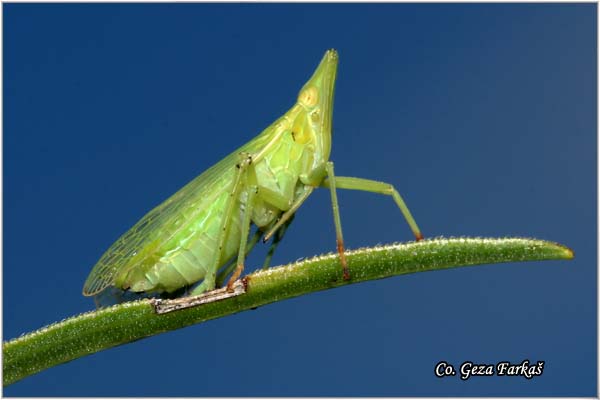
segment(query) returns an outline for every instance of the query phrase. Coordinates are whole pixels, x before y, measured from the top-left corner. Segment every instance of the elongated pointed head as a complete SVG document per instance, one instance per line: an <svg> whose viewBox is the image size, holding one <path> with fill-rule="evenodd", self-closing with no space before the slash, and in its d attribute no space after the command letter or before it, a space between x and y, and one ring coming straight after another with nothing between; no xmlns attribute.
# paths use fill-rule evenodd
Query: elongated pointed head
<svg viewBox="0 0 600 400"><path fill-rule="evenodd" d="M331 134L332 126L334 93L338 62L338 55L336 51L332 49L326 52L319 65L311 77L303 87L298 96L298 104L305 110L304 117L306 120L300 121L303 129L310 127L309 131L314 135L313 140L315 141L317 156L323 157L323 160L328 160L331 148Z"/></svg>

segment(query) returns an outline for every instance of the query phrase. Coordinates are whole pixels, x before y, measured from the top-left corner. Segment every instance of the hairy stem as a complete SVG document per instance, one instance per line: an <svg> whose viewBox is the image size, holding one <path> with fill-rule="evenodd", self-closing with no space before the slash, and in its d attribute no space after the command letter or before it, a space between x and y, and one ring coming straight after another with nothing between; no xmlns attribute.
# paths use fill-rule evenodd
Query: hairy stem
<svg viewBox="0 0 600 400"><path fill-rule="evenodd" d="M515 238L447 238L381 246L350 251L346 253L351 279L347 281L342 279L342 271L337 254L329 254L250 274L245 279L245 293L240 295L165 314L156 314L153 300L144 300L120 304L116 306L75 316L4 343L3 348L3 384L7 385L48 368L95 352L150 336L257 307L263 305L313 292L365 281L412 273L483 264L573 258L573 252L568 248L555 243L533 239Z"/></svg>

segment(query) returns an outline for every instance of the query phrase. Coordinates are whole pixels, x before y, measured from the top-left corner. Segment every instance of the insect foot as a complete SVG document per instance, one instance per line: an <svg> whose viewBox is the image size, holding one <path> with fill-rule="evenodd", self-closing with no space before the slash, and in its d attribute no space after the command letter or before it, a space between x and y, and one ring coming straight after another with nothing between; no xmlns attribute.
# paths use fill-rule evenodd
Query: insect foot
<svg viewBox="0 0 600 400"><path fill-rule="evenodd" d="M232 274L226 286L227 292L232 292L234 291L233 287L239 277L243 271L244 267L243 265L238 264L235 270Z"/></svg>
<svg viewBox="0 0 600 400"><path fill-rule="evenodd" d="M340 256L340 260L343 270L343 280L346 281L350 280L350 275L345 255L345 250L343 242L339 240L337 240L337 249Z"/></svg>
<svg viewBox="0 0 600 400"><path fill-rule="evenodd" d="M175 299L151 299L151 302L154 307L156 314L163 314L188 308L194 307L213 302L219 301L246 293L246 284L242 281L236 281L232 283L231 290L230 292L228 288L220 288L204 293L200 295Z"/></svg>

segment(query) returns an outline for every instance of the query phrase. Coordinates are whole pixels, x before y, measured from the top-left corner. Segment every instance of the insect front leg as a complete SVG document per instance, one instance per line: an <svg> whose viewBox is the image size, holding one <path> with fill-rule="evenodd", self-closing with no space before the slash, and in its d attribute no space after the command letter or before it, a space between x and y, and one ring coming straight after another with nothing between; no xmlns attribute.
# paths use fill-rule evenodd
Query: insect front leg
<svg viewBox="0 0 600 400"><path fill-rule="evenodd" d="M250 228L252 212L254 207L254 201L258 190L257 186L253 185L248 188L248 196L241 226L241 235L236 268L232 274L227 284L227 290L232 291L233 284L239 277L243 271L244 267L244 262L246 254L246 246Z"/></svg>
<svg viewBox="0 0 600 400"><path fill-rule="evenodd" d="M225 207L217 239L217 246L214 253L213 258L202 283L192 291L190 295L194 296L215 288L216 278L216 273L219 268L220 260L225 242L229 229L232 215L241 189L246 186L247 178L247 170L252 161L250 154L244 152L240 154L240 161L236 166L237 170ZM247 241L247 233L244 241Z"/></svg>
<svg viewBox="0 0 600 400"><path fill-rule="evenodd" d="M422 240L423 236L403 199L393 185L387 183L371 180L353 177L328 176L330 177L320 185L324 187L365 191L381 194L388 195L392 197L396 203L410 227L417 241Z"/></svg>

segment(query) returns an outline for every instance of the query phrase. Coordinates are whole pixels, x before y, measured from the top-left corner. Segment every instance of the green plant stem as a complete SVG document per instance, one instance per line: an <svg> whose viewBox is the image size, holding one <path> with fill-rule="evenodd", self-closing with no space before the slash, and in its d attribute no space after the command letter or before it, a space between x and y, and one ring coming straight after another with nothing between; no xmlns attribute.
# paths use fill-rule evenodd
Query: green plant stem
<svg viewBox="0 0 600 400"><path fill-rule="evenodd" d="M349 281L342 280L342 272L337 254L329 254L254 273L247 276L246 294L166 314L156 315L152 301L146 300L126 303L73 317L32 332L3 344L3 384L7 385L55 365L59 364L112 347L164 332L258 307L263 305L313 292L360 282L405 274L481 264L573 258L573 252L568 248L555 243L532 239L514 238L455 238L428 240L347 251L347 261L351 276Z"/></svg>

